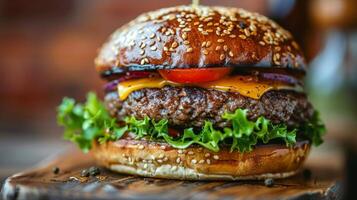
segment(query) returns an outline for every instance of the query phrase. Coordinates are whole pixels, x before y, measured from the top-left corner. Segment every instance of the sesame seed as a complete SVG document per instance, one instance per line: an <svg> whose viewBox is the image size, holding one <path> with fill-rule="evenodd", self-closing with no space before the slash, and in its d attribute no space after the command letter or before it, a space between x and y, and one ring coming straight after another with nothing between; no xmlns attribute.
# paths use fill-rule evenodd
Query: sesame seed
<svg viewBox="0 0 357 200"><path fill-rule="evenodd" d="M138 148L142 150L143 148L144 150L144 145L140 145ZM145 59L145 58L144 57L144 59Z"/></svg>
<svg viewBox="0 0 357 200"><path fill-rule="evenodd" d="M248 29L244 29L244 32L247 37L251 36L250 35L250 33Z"/></svg>
<svg viewBox="0 0 357 200"><path fill-rule="evenodd" d="M185 28L181 31L187 32L191 31L191 28Z"/></svg>
<svg viewBox="0 0 357 200"><path fill-rule="evenodd" d="M197 26L198 24L199 26L200 22L194 22L193 26L194 25Z"/></svg>
<svg viewBox="0 0 357 200"><path fill-rule="evenodd" d="M189 151L188 153L189 155L193 155L195 153L193 151Z"/></svg>
<svg viewBox="0 0 357 200"><path fill-rule="evenodd" d="M155 38L155 33L153 33L149 36L150 38L151 39Z"/></svg>
<svg viewBox="0 0 357 200"><path fill-rule="evenodd" d="M145 53L144 49L143 51L142 49L140 52L140 55L144 55Z"/></svg>
<svg viewBox="0 0 357 200"><path fill-rule="evenodd" d="M146 43L144 43L142 42L140 46L141 49L142 47L142 49L146 47Z"/></svg>
<svg viewBox="0 0 357 200"><path fill-rule="evenodd" d="M218 39L217 42L219 43L223 43L224 41L224 39Z"/></svg>
<svg viewBox="0 0 357 200"><path fill-rule="evenodd" d="M209 18L206 18L202 21L207 22L208 22L212 20L214 18L211 17L207 17Z"/></svg>
<svg viewBox="0 0 357 200"><path fill-rule="evenodd" d="M205 49L202 51L204 55L208 55L209 52Z"/></svg>
<svg viewBox="0 0 357 200"><path fill-rule="evenodd" d="M180 163L181 160L179 156L176 160L176 163Z"/></svg>
<svg viewBox="0 0 357 200"><path fill-rule="evenodd" d="M207 164L211 164L211 163L210 159L208 159L206 160Z"/></svg>
<svg viewBox="0 0 357 200"><path fill-rule="evenodd" d="M160 159L157 160L158 163L162 163L164 161Z"/></svg>
<svg viewBox="0 0 357 200"><path fill-rule="evenodd" d="M164 154L161 154L157 157L161 159L164 158Z"/></svg>
<svg viewBox="0 0 357 200"><path fill-rule="evenodd" d="M187 53L191 53L193 50L191 47L186 50Z"/></svg>
<svg viewBox="0 0 357 200"><path fill-rule="evenodd" d="M206 46L206 42L204 41L201 45L201 47L205 47Z"/></svg>
<svg viewBox="0 0 357 200"><path fill-rule="evenodd" d="M149 44L149 46L151 46L155 45L156 42L155 41L151 41Z"/></svg>
<svg viewBox="0 0 357 200"><path fill-rule="evenodd" d="M265 46L265 43L263 41L259 41L259 44L263 46Z"/></svg>
<svg viewBox="0 0 357 200"><path fill-rule="evenodd" d="M163 160L164 161L168 161L168 157L164 157Z"/></svg>
<svg viewBox="0 0 357 200"><path fill-rule="evenodd" d="M207 26L212 26L213 24L214 23L211 22L207 23Z"/></svg>
<svg viewBox="0 0 357 200"><path fill-rule="evenodd" d="M225 45L224 44L223 49L226 53L228 51L228 47L229 46Z"/></svg>
<svg viewBox="0 0 357 200"><path fill-rule="evenodd" d="M206 46L207 48L211 46L212 42L211 41L207 41Z"/></svg>
<svg viewBox="0 0 357 200"><path fill-rule="evenodd" d="M211 33L215 30L212 29L207 29L206 32Z"/></svg>
<svg viewBox="0 0 357 200"><path fill-rule="evenodd" d="M236 38L236 35L232 34L233 35L229 35L230 38Z"/></svg>
<svg viewBox="0 0 357 200"><path fill-rule="evenodd" d="M134 40L133 42L132 40L129 44L130 46L134 46L135 44Z"/></svg>
<svg viewBox="0 0 357 200"><path fill-rule="evenodd" d="M172 43L171 47L173 48L177 48L178 47L178 43L176 41Z"/></svg>
<svg viewBox="0 0 357 200"><path fill-rule="evenodd" d="M256 26L253 24L252 23L249 27L250 30L254 32L258 31L257 30Z"/></svg>
<svg viewBox="0 0 357 200"><path fill-rule="evenodd" d="M184 153L183 152L183 150L179 149L177 152L180 154Z"/></svg>
<svg viewBox="0 0 357 200"><path fill-rule="evenodd" d="M229 54L230 57L233 57L234 55L232 51L230 51Z"/></svg>
<svg viewBox="0 0 357 200"><path fill-rule="evenodd" d="M241 35L238 36L242 39L246 39L247 37L246 36L241 34Z"/></svg>
<svg viewBox="0 0 357 200"><path fill-rule="evenodd" d="M148 164L145 163L143 167L145 169L147 169L148 165Z"/></svg>
<svg viewBox="0 0 357 200"><path fill-rule="evenodd" d="M215 50L218 51L221 49L221 46L216 46Z"/></svg>
<svg viewBox="0 0 357 200"><path fill-rule="evenodd" d="M215 155L212 157L216 160L220 159L219 158L219 156L217 155Z"/></svg>
<svg viewBox="0 0 357 200"><path fill-rule="evenodd" d="M197 162L198 161L194 159L190 161L192 162L190 163L196 164Z"/></svg>
<svg viewBox="0 0 357 200"><path fill-rule="evenodd" d="M220 58L221 61L225 59L225 55L223 53L222 55L221 53Z"/></svg>
<svg viewBox="0 0 357 200"><path fill-rule="evenodd" d="M187 38L187 33L183 33L182 36L182 37L185 41Z"/></svg>
<svg viewBox="0 0 357 200"><path fill-rule="evenodd" d="M190 44L191 43L187 40L186 40L182 43L186 45Z"/></svg>
<svg viewBox="0 0 357 200"><path fill-rule="evenodd" d="M142 64L140 65L142 65L146 64L145 59L142 59L140 63Z"/></svg>
<svg viewBox="0 0 357 200"><path fill-rule="evenodd" d="M162 28L162 33L166 32L167 28L165 27Z"/></svg>
<svg viewBox="0 0 357 200"><path fill-rule="evenodd" d="M162 145L160 148L164 150L165 148L166 150L166 147Z"/></svg>
<svg viewBox="0 0 357 200"><path fill-rule="evenodd" d="M206 161L204 160L200 160L199 163L202 164Z"/></svg>
<svg viewBox="0 0 357 200"><path fill-rule="evenodd" d="M158 36L157 38L158 42L161 42L161 38Z"/></svg>
<svg viewBox="0 0 357 200"><path fill-rule="evenodd" d="M207 152L205 155L206 158L210 156L209 152L208 154Z"/></svg>
<svg viewBox="0 0 357 200"><path fill-rule="evenodd" d="M168 51L169 50L168 47L165 46L164 49L164 51Z"/></svg>

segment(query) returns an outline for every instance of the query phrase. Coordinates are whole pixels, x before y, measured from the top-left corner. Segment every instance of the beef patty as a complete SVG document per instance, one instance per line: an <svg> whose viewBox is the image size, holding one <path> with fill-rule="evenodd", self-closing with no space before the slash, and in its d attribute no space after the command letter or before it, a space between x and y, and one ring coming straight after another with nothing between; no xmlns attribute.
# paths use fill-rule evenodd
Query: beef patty
<svg viewBox="0 0 357 200"><path fill-rule="evenodd" d="M258 100L243 96L238 93L227 92L210 89L206 89L193 87L176 87L166 86L160 89L154 88L147 88L132 92L126 100L122 101L118 98L118 94L115 92L108 93L105 98L105 103L111 115L116 117L120 120L127 116L132 115L138 119L141 119L147 116L158 121L161 119L168 119L169 125L173 126L188 127L202 127L205 120L211 121L215 127L225 127L229 125L221 116L226 112L234 112L237 108L248 109L248 118L252 120L262 116L270 120L275 124L284 123L290 127L294 127L309 120L313 114L314 110L312 106L308 101L306 95L292 91L270 91L266 93Z"/></svg>

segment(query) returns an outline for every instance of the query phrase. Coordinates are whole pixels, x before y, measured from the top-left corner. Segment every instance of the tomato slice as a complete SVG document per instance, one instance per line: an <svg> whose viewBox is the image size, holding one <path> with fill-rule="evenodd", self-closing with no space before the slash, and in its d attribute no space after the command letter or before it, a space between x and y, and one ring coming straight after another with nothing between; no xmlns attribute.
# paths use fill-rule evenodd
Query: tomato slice
<svg viewBox="0 0 357 200"><path fill-rule="evenodd" d="M214 81L220 79L225 76L229 74L231 72L231 68L225 68L221 67L223 68L202 68L180 69L175 69L159 70L160 75L165 79L173 82L180 83L197 83Z"/></svg>
<svg viewBox="0 0 357 200"><path fill-rule="evenodd" d="M180 131L177 130L172 128L168 128L168 133L170 136L175 138L180 136L181 135Z"/></svg>

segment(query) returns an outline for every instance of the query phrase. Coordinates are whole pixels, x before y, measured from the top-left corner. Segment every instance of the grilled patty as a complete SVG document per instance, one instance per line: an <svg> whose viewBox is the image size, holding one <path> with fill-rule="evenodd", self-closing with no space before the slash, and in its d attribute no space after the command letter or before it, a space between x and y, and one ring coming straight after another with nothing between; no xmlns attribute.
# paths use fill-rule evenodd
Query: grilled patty
<svg viewBox="0 0 357 200"><path fill-rule="evenodd" d="M314 110L311 104L309 103L305 94L289 91L270 91L266 93L258 100L243 96L238 93L227 92L209 89L190 87L176 87L166 86L160 89L152 88L142 89L131 93L126 100L122 101L118 99L118 94L115 92L108 93L105 98L105 103L111 115L116 117L120 120L127 116L132 115L139 119L141 119L147 116L158 121L162 119L168 119L169 125L173 126L188 127L202 127L205 120L211 121L215 127L225 127L230 125L221 116L226 112L234 112L237 108L248 109L248 118L254 120L261 116L263 116L276 124L284 123L291 127L295 127L309 120L313 114Z"/></svg>

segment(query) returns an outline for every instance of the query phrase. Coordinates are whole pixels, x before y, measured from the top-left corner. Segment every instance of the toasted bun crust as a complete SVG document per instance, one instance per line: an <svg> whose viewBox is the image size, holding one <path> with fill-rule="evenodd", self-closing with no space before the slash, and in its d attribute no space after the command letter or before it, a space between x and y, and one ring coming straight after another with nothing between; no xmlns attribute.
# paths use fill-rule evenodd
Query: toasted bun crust
<svg viewBox="0 0 357 200"><path fill-rule="evenodd" d="M308 141L298 142L294 147L289 148L284 145L273 144L257 146L254 150L248 153L231 152L226 148L217 153L212 152L206 149L199 147L190 147L184 150L175 149L164 143L153 142L141 140L125 139L121 139L115 142L110 142L103 144L94 144L93 153L97 161L102 165L116 172L149 177L174 179L189 180L241 180L254 179L277 178L283 178L294 175L302 165L310 150L310 145Z"/></svg>
<svg viewBox="0 0 357 200"><path fill-rule="evenodd" d="M241 9L225 7L189 6L181 6L177 7L167 8L143 14L134 20L115 31L101 49L95 61L97 71L101 72L114 71L118 73L135 70L182 68L231 67L246 67L290 69L294 71L305 72L305 62L302 52L290 33L274 22L264 16Z"/></svg>

